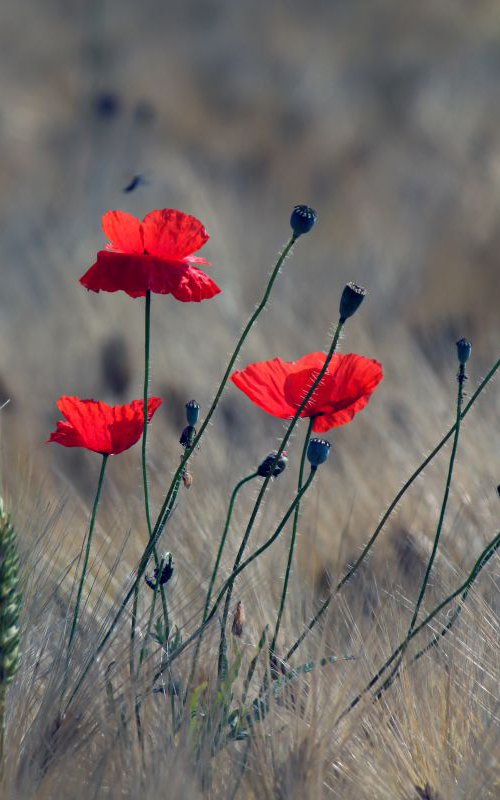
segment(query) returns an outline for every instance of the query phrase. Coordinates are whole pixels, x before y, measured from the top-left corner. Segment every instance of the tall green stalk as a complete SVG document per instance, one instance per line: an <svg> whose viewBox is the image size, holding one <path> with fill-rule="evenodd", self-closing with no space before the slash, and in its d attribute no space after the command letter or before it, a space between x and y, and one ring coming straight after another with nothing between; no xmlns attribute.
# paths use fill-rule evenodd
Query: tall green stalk
<svg viewBox="0 0 500 800"><path fill-rule="evenodd" d="M67 650L67 665L69 661L71 646L75 635L78 622L81 600L87 573L92 540L94 531L97 512L108 458L108 454L103 454L97 489L94 501L87 538L85 555L77 595L71 628L68 641Z"/></svg>
<svg viewBox="0 0 500 800"><path fill-rule="evenodd" d="M455 432L456 422L407 480L391 502L357 560L345 574L314 615L302 633L288 651L285 657L286 661L295 653L309 633L318 623L329 607L333 599L354 574L371 549L389 518L403 497L414 482L445 445ZM460 421L462 421L471 409L479 396L495 375L500 367L500 357L494 364L461 412Z"/></svg>
<svg viewBox="0 0 500 800"><path fill-rule="evenodd" d="M182 654L186 648L190 646L207 627L215 615L227 590L233 584L235 579L240 574L268 549L277 539L293 513L297 504L301 501L302 497L309 488L316 473L316 468L311 467L310 475L300 490L296 495L277 528L271 536L231 573L223 584L211 609L207 616L206 620L183 643L162 666L160 670L155 674L153 682L157 680L176 658ZM74 690L77 691L78 687Z"/></svg>
<svg viewBox="0 0 500 800"><path fill-rule="evenodd" d="M208 426L215 411L242 347L253 326L266 306L273 287L280 270L296 241L297 236L293 235L285 246L274 267L262 298L246 325L231 356L211 406L195 438L191 447L187 448L184 455L174 476L155 524L153 535L157 539L161 533L167 520L166 513L176 482L183 474L191 456L197 447Z"/></svg>
<svg viewBox="0 0 500 800"><path fill-rule="evenodd" d="M95 651L87 662L80 679L68 703L72 701L93 664L108 642L128 604L135 593L135 589L141 580L153 552L169 517L175 501L186 466L192 454L198 445L215 411L242 347L247 337L266 305L279 272L297 239L297 235L293 234L280 255L273 269L262 298L250 318L237 342L236 347L230 359L212 404L202 425L190 448L187 448L174 475L153 530L152 536L141 557L134 582L119 607L106 633Z"/></svg>
<svg viewBox="0 0 500 800"><path fill-rule="evenodd" d="M399 670L407 648L419 614L437 552L445 517L457 451L461 425L461 416L463 400L463 389L465 378L465 364L460 364L458 376L458 389L456 419L455 430L444 494L433 546L424 577L422 581L419 593L407 634L397 662L387 679L386 683L391 683L394 677ZM384 683L382 690L386 687Z"/></svg>
<svg viewBox="0 0 500 800"><path fill-rule="evenodd" d="M236 498L239 492L244 485L258 476L258 470L244 477L237 483L232 492L229 504L225 523L218 550L207 593L203 610L202 623L206 621L211 602L213 589L218 572L222 556L225 546L229 530ZM191 684L195 674L201 646L203 638L203 633L198 638L193 656L190 672L185 693L185 701L189 693Z"/></svg>
<svg viewBox="0 0 500 800"><path fill-rule="evenodd" d="M150 352L151 330L151 291L147 290L145 297L144 375L143 394L143 413L144 417L142 443L142 470L145 511L149 540L151 540L153 533L150 510L149 497L149 487L147 467L147 439L149 419L148 407L150 375ZM135 587L131 620L130 647L129 659L130 663L130 673L133 678L135 668L134 663L135 639L140 588L139 581ZM165 629L168 633L169 620L167 602L163 586L160 586L161 599ZM155 567L159 569L160 562L157 550L155 545L153 552Z"/></svg>
<svg viewBox="0 0 500 800"><path fill-rule="evenodd" d="M300 504L297 504L294 514L292 533L285 576L283 586L279 610L277 617L276 624L270 648L271 657L275 652L278 637L283 613L286 600L289 581L293 559L296 540L300 508ZM309 421L304 442L300 463L298 481L298 491L302 486L308 446L314 424L315 418L311 417Z"/></svg>
<svg viewBox="0 0 500 800"><path fill-rule="evenodd" d="M470 589L482 570L500 547L500 532L493 539L483 550L464 583L437 605L420 624L414 628L409 638L410 641L422 631L440 612L447 605L460 595L467 596ZM378 682L406 646L407 636L405 638L363 689L356 696L336 720L335 726L343 719L358 705L361 700ZM375 696L375 700L381 691L378 690Z"/></svg>
<svg viewBox="0 0 500 800"><path fill-rule="evenodd" d="M331 344L323 365L317 376L297 409L282 440L275 457L275 464L283 453L288 442L303 411L321 382L335 353L345 320L342 316L337 324ZM244 535L233 566L233 572L237 569L246 547L267 488L271 479L271 475L264 480L252 512ZM221 635L219 649L219 676L223 667L226 648L226 630L234 581L229 587L225 603L221 624Z"/></svg>

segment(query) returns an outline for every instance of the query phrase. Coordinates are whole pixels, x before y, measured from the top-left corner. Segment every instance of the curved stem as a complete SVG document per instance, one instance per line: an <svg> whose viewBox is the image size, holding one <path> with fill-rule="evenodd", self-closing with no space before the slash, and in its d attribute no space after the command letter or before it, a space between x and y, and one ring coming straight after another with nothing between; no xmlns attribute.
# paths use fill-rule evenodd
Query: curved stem
<svg viewBox="0 0 500 800"><path fill-rule="evenodd" d="M270 648L270 655L274 654L278 637L287 594L289 580L290 576L294 553L300 509L300 504L297 504L294 514L292 533L285 576L283 586L282 594L273 637ZM311 417L309 421L304 442L299 469L298 486L299 491L302 486L308 446L314 424L315 418Z"/></svg>
<svg viewBox="0 0 500 800"><path fill-rule="evenodd" d="M418 651L412 659L411 664L415 663L431 649L439 644L439 643L449 632L460 615L466 601L473 582L468 582L461 594L459 605L455 610L447 624L443 627L439 633L435 634L425 647ZM488 562L500 546L500 535L498 535L488 547L483 553L475 566L474 579Z"/></svg>
<svg viewBox="0 0 500 800"><path fill-rule="evenodd" d="M183 643L162 666L160 670L154 676L153 683L160 677L165 670L169 668L171 664L205 629L210 623L218 609L226 591L240 573L244 571L249 565L269 548L279 536L281 532L287 523L297 504L308 489L315 475L316 469L311 468L310 475L300 491L296 495L273 535L267 540L243 562L239 564L238 568L228 577L222 586L216 599L204 623L187 638Z"/></svg>
<svg viewBox="0 0 500 800"><path fill-rule="evenodd" d="M471 587L484 567L500 547L500 532L494 538L481 553L469 575L463 584L456 590L448 596L436 606L421 623L414 628L409 638L411 640L421 632L439 613L443 608L455 599L458 595L468 593ZM398 656L401 652L406 642L406 637L386 661L365 687L353 700L337 719L334 725L337 725L343 718L349 714L365 695L368 692L372 689Z"/></svg>
<svg viewBox="0 0 500 800"><path fill-rule="evenodd" d="M284 450L301 415L317 388L326 372L335 352L345 320L341 318L337 324L330 348L323 365L316 378L307 392L290 423L276 454L275 463L277 463ZM271 477L269 476L263 482L237 555L234 568L236 568L244 552L256 519ZM226 636L225 631L232 593L233 584L231 584L226 599L221 626L221 636L219 650L219 674L223 664L226 645Z"/></svg>
<svg viewBox="0 0 500 800"><path fill-rule="evenodd" d="M145 314L144 361L143 406L143 417L144 415L141 455L144 498L146 519L149 539L151 539L153 533L150 510L149 497L149 487L147 467L147 439L149 418L148 405L150 374L150 350L151 328L151 291L147 290L145 297ZM131 678L135 669L134 664L135 639L140 588L140 582L135 587L131 620L130 647L129 661ZM164 588L160 587L165 628L167 631L168 623L168 610ZM159 570L159 557L155 546L153 550L155 566Z"/></svg>
<svg viewBox="0 0 500 800"><path fill-rule="evenodd" d="M374 544L389 518L406 492L453 435L456 429L456 422L403 485L388 507L360 555L353 565L339 582L320 607L300 636L285 655L287 661L295 652L302 643L310 631L314 628L328 608L331 602L356 571ZM481 382L469 401L465 406L461 413L460 419L463 420L470 410L483 390L493 378L500 367L500 357Z"/></svg>
<svg viewBox="0 0 500 800"><path fill-rule="evenodd" d="M462 405L463 401L463 386L466 378L465 373L465 368L462 363L459 368L458 379L458 390L456 420L455 432L442 504L432 550L421 586L408 631L406 639L397 662L387 680L391 684L400 667L418 616L421 607L437 552L445 516L458 445L460 430ZM384 691L385 683L381 690Z"/></svg>
<svg viewBox="0 0 500 800"><path fill-rule="evenodd" d="M138 668L136 678L137 680L139 677L140 671L146 653L147 645L151 629L153 622L156 605L157 595L158 593L156 588L153 594L153 598L151 604L146 631L144 637L143 644L140 651Z"/></svg>
<svg viewBox="0 0 500 800"><path fill-rule="evenodd" d="M192 454L198 445L215 411L242 347L251 330L267 303L274 284L281 268L296 241L296 236L292 236L285 246L274 267L262 298L247 323L241 335L231 356L211 406L190 448L187 448L179 466L173 478L155 525L154 534L158 529L163 530L165 512L169 504L175 482L181 477Z"/></svg>
<svg viewBox="0 0 500 800"><path fill-rule="evenodd" d="M68 706L76 694L93 664L104 648L135 591L135 587L142 577L147 567L149 560L173 507L173 503L180 484L186 463L197 444L216 406L215 400L191 448L187 449L175 474L151 538L140 560L135 580L122 602L101 642L89 659L78 683L68 702ZM334 354L345 320L340 318L336 328L330 349L326 357L325 362L297 410L287 430L276 455L276 464L282 454L300 416L322 379ZM260 491L252 517L254 520L270 479L268 476L264 481ZM236 358L234 353L216 397L218 401ZM295 241L293 237L277 263L281 265L287 252ZM265 296L271 292L269 288L277 274L278 270L276 266ZM239 352L245 337L240 337L235 354ZM261 302L258 309L262 310L265 304ZM249 330L248 324L244 331ZM172 506L166 504L172 501Z"/></svg>
<svg viewBox="0 0 500 800"><path fill-rule="evenodd" d="M218 550L207 593L204 606L202 620L203 624L206 620L212 597L213 589L218 572L222 556L229 530L236 498L240 490L245 484L258 476L258 471L256 471L243 478L237 483L232 492L229 504L225 523ZM193 657L188 681L186 687L184 703L189 693L191 684L195 674L200 650L203 637L202 633L198 639Z"/></svg>
<svg viewBox="0 0 500 800"><path fill-rule="evenodd" d="M75 635L78 622L80 605L88 568L92 538L94 530L97 511L101 494L105 471L108 458L108 454L103 454L97 489L94 501L87 538L85 555L77 595L73 617L67 648L67 659L69 660L71 646Z"/></svg>
<svg viewBox="0 0 500 800"><path fill-rule="evenodd" d="M227 647L226 634L225 634L231 599L235 580L238 574L255 559L276 540L292 513L300 502L300 499L310 484L317 470L312 467L307 482L299 490L295 498L272 537L260 548L259 548L244 562L240 564L245 547L248 540L251 528L248 527L237 554L233 567L232 574L223 585L218 597L216 603L212 609L209 616L213 615L214 611L227 589L226 597L221 624L221 635L219 648L218 669L218 674L220 678L224 669L225 658Z"/></svg>

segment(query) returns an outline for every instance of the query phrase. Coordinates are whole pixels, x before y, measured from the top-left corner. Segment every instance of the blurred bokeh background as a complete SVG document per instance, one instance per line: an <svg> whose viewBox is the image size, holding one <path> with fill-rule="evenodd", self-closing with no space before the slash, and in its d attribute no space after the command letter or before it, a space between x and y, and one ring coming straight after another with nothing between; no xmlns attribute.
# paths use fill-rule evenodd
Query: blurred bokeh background
<svg viewBox="0 0 500 800"><path fill-rule="evenodd" d="M153 296L153 392L165 398L150 441L156 502L178 458L184 402L194 396L206 410L241 328L261 294L275 257L289 235L288 218L294 203L310 203L320 216L315 231L299 241L274 290L272 301L246 346L239 365L277 355L290 360L326 346L344 282L354 280L369 288L368 300L347 328L341 348L381 359L387 377L370 404L352 425L333 433L334 453L308 525L314 532L319 561L328 567L353 555L402 481L446 429L454 415L456 338L467 335L474 343L470 385L474 385L498 356L498 331L500 224L500 4L494 0L428 0L415 4L392 0L167 0L4 0L0 14L0 171L1 189L0 402L11 399L1 416L5 479L18 483L19 464L29 462L36 477L90 501L97 475L96 457L43 444L58 417L55 401L60 394L78 394L120 403L142 395L143 303L120 294L91 296L77 282L104 243L99 220L107 209L120 208L142 216L153 208L176 207L200 217L213 237L205 249L223 294L199 306ZM224 505L217 491L248 471L274 446L284 427L230 387L197 460L188 516L197 524L220 526ZM499 394L495 386L482 400L465 433L452 514L461 533L452 544L459 560L470 552L471 535L483 541L499 509L495 488L500 479ZM439 462L395 523L394 545L429 537L442 489L443 462ZM113 463L113 482L125 486L142 525L138 447ZM123 192L135 174L145 177L132 193ZM116 493L116 521L123 508ZM337 502L326 503L335 488Z"/></svg>

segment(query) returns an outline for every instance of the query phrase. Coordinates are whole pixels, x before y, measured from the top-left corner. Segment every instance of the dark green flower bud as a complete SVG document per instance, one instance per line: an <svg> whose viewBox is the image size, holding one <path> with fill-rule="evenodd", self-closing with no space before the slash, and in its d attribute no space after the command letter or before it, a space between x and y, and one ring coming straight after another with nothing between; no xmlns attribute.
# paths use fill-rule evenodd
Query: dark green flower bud
<svg viewBox="0 0 500 800"><path fill-rule="evenodd" d="M257 471L258 475L265 478L270 477L278 477L285 469L288 462L286 451L281 454L280 458L276 461L277 451L274 451L268 455L260 465Z"/></svg>
<svg viewBox="0 0 500 800"><path fill-rule="evenodd" d="M197 423L199 418L200 409L200 405L194 400L190 400L186 405L186 416L188 425L195 427Z"/></svg>
<svg viewBox="0 0 500 800"><path fill-rule="evenodd" d="M366 290L362 287L350 281L345 287L342 293L339 311L340 319L345 322L349 318L355 313L363 301L366 295Z"/></svg>
<svg viewBox="0 0 500 800"><path fill-rule="evenodd" d="M296 238L301 235L309 232L314 226L317 220L317 214L313 209L306 205L296 205L293 210L291 215L290 222L293 232Z"/></svg>
<svg viewBox="0 0 500 800"><path fill-rule="evenodd" d="M187 425L184 429L179 440L181 445L185 448L189 448L193 446L192 445L196 436L196 429L191 425Z"/></svg>
<svg viewBox="0 0 500 800"><path fill-rule="evenodd" d="M172 554L168 552L164 554L158 567L154 569L153 577L145 576L145 581L149 587L154 591L156 591L160 585L165 585L172 578L174 571L174 564Z"/></svg>
<svg viewBox="0 0 500 800"><path fill-rule="evenodd" d="M329 442L323 439L317 438L312 438L309 443L307 453L307 457L313 469L315 469L326 461L329 456L331 446Z"/></svg>
<svg viewBox="0 0 500 800"><path fill-rule="evenodd" d="M461 365L465 365L469 359L471 352L472 344L466 339L461 337L456 343L458 360Z"/></svg>

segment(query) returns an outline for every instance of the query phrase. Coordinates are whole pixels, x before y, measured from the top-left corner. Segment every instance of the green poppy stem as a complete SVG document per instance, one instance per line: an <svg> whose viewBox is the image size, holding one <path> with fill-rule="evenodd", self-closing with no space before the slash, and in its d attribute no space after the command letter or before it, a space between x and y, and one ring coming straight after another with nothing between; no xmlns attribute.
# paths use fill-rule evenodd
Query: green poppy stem
<svg viewBox="0 0 500 800"><path fill-rule="evenodd" d="M68 641L67 650L67 665L69 661L71 648L76 632L82 595L85 583L90 555L91 546L95 525L96 517L100 499L104 476L108 458L108 454L103 454L97 489L94 501L87 538L85 555L77 595L71 628Z"/></svg>
<svg viewBox="0 0 500 800"><path fill-rule="evenodd" d="M293 559L296 540L300 508L300 504L297 504L294 514L292 533L286 570L279 609L272 641L270 647L270 656L274 654L278 637L287 595L289 581ZM298 490L302 488L308 445L311 436L315 417L310 417L304 442L300 463L298 481Z"/></svg>
<svg viewBox="0 0 500 800"><path fill-rule="evenodd" d="M371 549L389 518L405 494L414 482L420 475L453 435L456 429L456 422L403 485L390 504L358 558L325 600L299 637L288 651L285 657L286 661L295 653L309 633L318 623L329 607L333 599L354 574ZM495 375L500 367L500 357L481 382L469 401L462 410L460 420L462 421L471 409L479 396Z"/></svg>
<svg viewBox="0 0 500 800"><path fill-rule="evenodd" d="M272 545L278 537L287 523L295 508L297 503L299 503L311 484L316 472L316 468L312 468L309 477L295 497L274 533L255 551L232 572L223 584L215 601L205 621L179 647L162 666L160 670L154 676L153 683L168 669L173 661L183 653L185 649L191 645L210 623L217 611L227 590L233 584L235 579L240 574ZM74 696L79 687L77 686L73 695Z"/></svg>
<svg viewBox="0 0 500 800"><path fill-rule="evenodd" d="M145 309L144 366L143 405L144 422L143 426L142 449L142 470L145 511L149 540L151 540L153 533L150 510L149 497L149 487L147 465L147 441L149 417L148 408L150 373L151 310L151 291L147 290L145 297ZM134 676L135 667L134 663L136 630L140 588L139 581L135 587L131 620L130 647L130 675ZM168 631L169 619L167 602L163 586L160 589L165 628ZM155 566L158 570L160 562L157 550L155 545L153 552Z"/></svg>
<svg viewBox="0 0 500 800"><path fill-rule="evenodd" d="M322 380L335 353L345 320L341 317L337 324L331 344L323 365L312 385L308 390L296 411L283 438L275 457L275 463L277 463L285 448L302 413ZM271 474L263 482L238 552L233 569L236 570L245 550L267 488L271 479ZM223 667L226 648L226 629L234 581L230 586L226 598L221 625L221 638L220 638L218 667L220 676Z"/></svg>
<svg viewBox="0 0 500 800"><path fill-rule="evenodd" d="M127 606L135 592L135 588L141 580L153 552L167 522L174 504L186 466L192 454L198 445L216 409L221 396L243 345L255 323L267 304L272 289L281 268L296 241L297 237L292 235L279 257L273 269L262 299L251 316L240 337L234 350L208 413L191 447L187 448L175 473L154 527L152 536L141 557L134 582L121 603L107 631L96 649L89 659L84 669L75 689L68 702L68 707L95 661L106 645Z"/></svg>
<svg viewBox="0 0 500 800"><path fill-rule="evenodd" d="M416 636L439 614L442 609L460 595L467 596L470 589L482 570L500 547L500 532L493 539L484 549L480 555L465 582L436 606L419 625L414 628L409 638L410 642ZM364 696L373 688L406 646L407 636L405 638L363 689L351 702L347 708L340 715L335 722L335 726L356 707Z"/></svg>
<svg viewBox="0 0 500 800"><path fill-rule="evenodd" d="M258 472L256 471L244 477L237 483L232 492L229 504L225 523L218 550L207 593L203 610L202 623L206 621L211 602L213 589L217 576L222 556L225 546L229 530L235 503L238 493L244 485L258 476ZM196 644L195 651L193 657L188 681L186 687L184 702L186 701L196 670L201 646L204 634L200 634Z"/></svg>
<svg viewBox="0 0 500 800"><path fill-rule="evenodd" d="M383 692L387 684L390 685L400 668L419 614L437 552L445 517L458 446L461 424L464 383L466 379L464 364L460 364L458 376L458 391L455 430L444 494L434 541L433 546L424 577L422 581L418 597L406 637L397 662L381 689Z"/></svg>

